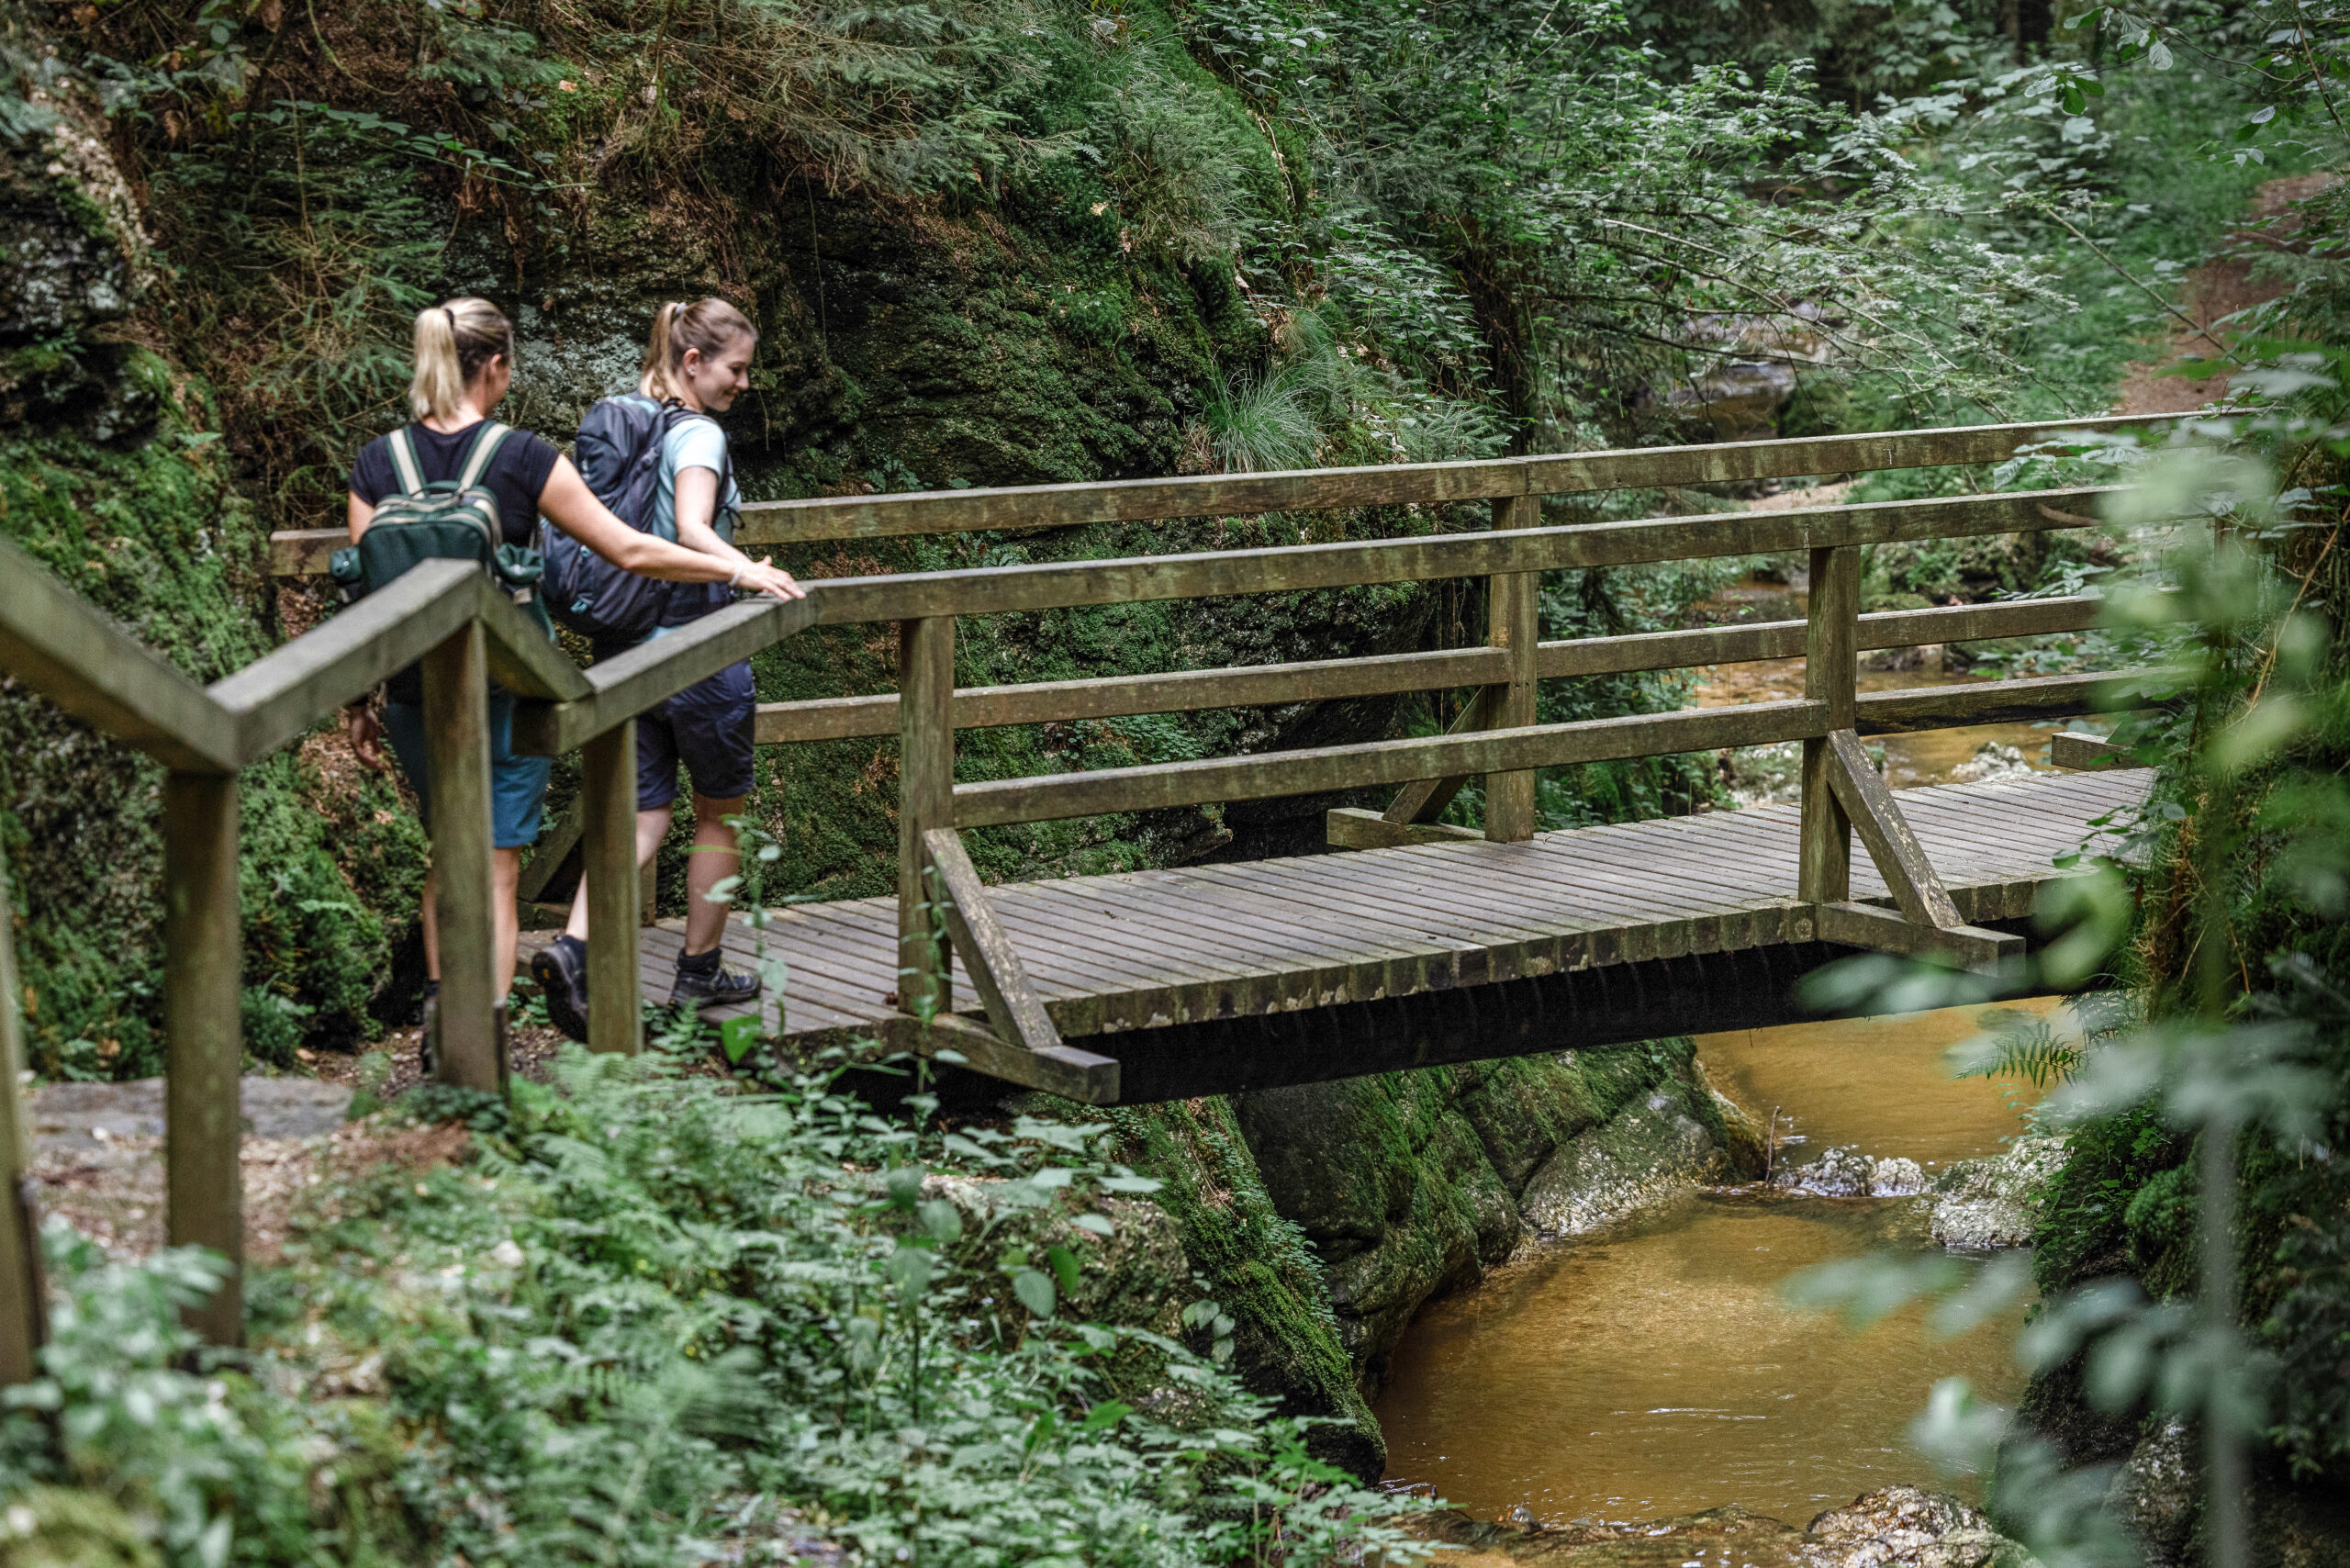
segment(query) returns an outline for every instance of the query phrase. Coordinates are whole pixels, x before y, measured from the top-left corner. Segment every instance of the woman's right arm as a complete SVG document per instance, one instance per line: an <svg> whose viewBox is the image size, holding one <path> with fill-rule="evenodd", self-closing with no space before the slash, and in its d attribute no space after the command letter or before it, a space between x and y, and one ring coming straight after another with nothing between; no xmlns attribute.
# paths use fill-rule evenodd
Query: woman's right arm
<svg viewBox="0 0 2350 1568"><path fill-rule="evenodd" d="M728 582L780 599L801 599L805 593L787 574L761 560L740 566L633 530L612 514L587 486L569 457L559 458L539 498L542 513L577 542L621 568L658 579L691 582Z"/></svg>

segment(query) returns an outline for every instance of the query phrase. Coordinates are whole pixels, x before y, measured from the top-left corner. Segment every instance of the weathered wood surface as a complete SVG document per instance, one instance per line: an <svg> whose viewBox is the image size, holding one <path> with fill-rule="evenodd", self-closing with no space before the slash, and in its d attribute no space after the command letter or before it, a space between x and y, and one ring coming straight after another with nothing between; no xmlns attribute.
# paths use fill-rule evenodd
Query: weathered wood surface
<svg viewBox="0 0 2350 1568"><path fill-rule="evenodd" d="M692 685L805 628L814 618L813 599L784 601L763 598L745 599L595 665L581 675L580 689L562 701L524 700L517 704L512 731L513 749L523 755L559 756Z"/></svg>
<svg viewBox="0 0 2350 1568"><path fill-rule="evenodd" d="M422 664L432 876L440 966L437 1075L442 1082L489 1092L503 1092L505 1074L493 1014L500 991L494 957L491 750L487 702L487 651L481 622L470 622L425 655Z"/></svg>
<svg viewBox="0 0 2350 1568"><path fill-rule="evenodd" d="M19 1079L26 1066L19 1002L21 996L14 956L13 918L0 917L0 1390L30 1380L38 1370L37 1350L45 1338L46 1286L38 1238L39 1220L29 1181L31 1149ZM5 846L0 844L0 912L13 910Z"/></svg>
<svg viewBox="0 0 2350 1568"><path fill-rule="evenodd" d="M2154 706L2178 688L2182 677L2171 669L2147 667L2111 672L2056 676L1862 693L1856 702L1857 731L1863 735L1915 733L1923 730L2077 716L2104 711L2122 711Z"/></svg>
<svg viewBox="0 0 2350 1568"><path fill-rule="evenodd" d="M1816 702L1796 700L1431 737L1423 737L968 784L953 790L956 825L998 825L1204 803L1324 792L1478 773L1509 772L1628 757L1776 743L1826 733L1826 710Z"/></svg>
<svg viewBox="0 0 2350 1568"><path fill-rule="evenodd" d="M1113 1056L1116 1033L1169 1024L1281 1012L1438 991L1563 970L1811 940L1815 912L1796 897L1798 813L1795 806L1772 806L1550 834L1516 845L1472 839L1297 858L990 887L987 901L1060 1035ZM2089 820L2143 798L2148 775L2087 773L1901 790L1901 805L1964 920L1978 923L2027 917L2038 887L2060 874L2053 859L2094 837ZM791 969L787 996L762 1003L780 1034L811 1044L837 1044L909 1026L888 999L896 990L897 901L878 898L773 911L768 943ZM666 990L677 946L675 920L646 933L646 984ZM1884 880L1864 862L1852 872L1855 899L1889 904ZM748 961L756 937L738 921L728 928L728 950ZM954 993L961 1016L977 1027L981 1009L962 976Z"/></svg>
<svg viewBox="0 0 2350 1568"><path fill-rule="evenodd" d="M2004 963L2025 953L2023 937L1956 922L1947 926L1920 924L1896 911L1848 901L1815 905L1815 934L1820 940L1858 947L1942 960L1954 967L1996 973Z"/></svg>
<svg viewBox="0 0 2350 1568"><path fill-rule="evenodd" d="M583 849L582 874L587 887L588 930L588 1047L594 1051L633 1055L641 1047L638 857L636 845L637 794L636 725L626 722L588 739L582 748L581 796L578 806Z"/></svg>
<svg viewBox="0 0 2350 1568"><path fill-rule="evenodd" d="M2076 770L2139 768L2148 765L2139 760L2133 748L2119 745L2107 737L2087 733L2063 732L2052 736L2050 758L2052 766L2060 769Z"/></svg>
<svg viewBox="0 0 2350 1568"><path fill-rule="evenodd" d="M189 678L62 583L17 546L0 539L0 667L73 716L145 752L171 768L191 772L231 773L241 762L236 722Z"/></svg>
<svg viewBox="0 0 2350 1568"><path fill-rule="evenodd" d="M1487 688L1485 707L1490 727L1496 729L1526 728L1537 722L1539 646L1539 573L1497 575L1487 582L1487 645L1506 654L1510 663L1506 681ZM1537 774L1529 769L1490 773L1485 778L1484 827L1487 838L1498 843L1530 840L1538 827L1536 801ZM1528 528L1539 523L1539 499L1531 496L1507 498L1494 503L1494 524L1496 531Z"/></svg>
<svg viewBox="0 0 2350 1568"><path fill-rule="evenodd" d="M241 1069L241 948L239 879L239 784L234 775L174 772L166 776L163 792L166 1081L166 1236L169 1246L205 1246L225 1255L230 1270L218 1293L188 1314L190 1324L208 1343L236 1347L243 1342L241 1172L239 1078Z"/></svg>
<svg viewBox="0 0 2350 1568"><path fill-rule="evenodd" d="M901 626L901 687L905 698L901 709L899 847L898 868L901 990L905 1012L948 1011L951 1006L951 972L946 961L947 928L943 911L931 901L924 870L928 833L955 827L953 717L955 623L950 617L905 622Z"/></svg>
<svg viewBox="0 0 2350 1568"><path fill-rule="evenodd" d="M2164 416L2101 416L2075 420L1571 454L1448 463L1376 466L746 503L736 540L744 545L995 530L1038 530L1093 522L1218 517L1354 506L1424 504L1628 488L1675 487L2002 461L2022 448L2078 433L2111 432L2174 422ZM284 531L272 536L272 569L279 575L321 575L348 535L341 529Z"/></svg>
<svg viewBox="0 0 2350 1568"><path fill-rule="evenodd" d="M822 579L808 586L817 624L848 624L935 616L1004 613L1103 604L1244 595L1798 550L2043 531L2089 525L2102 500L2124 487L2073 487L2060 489L1755 512L1739 512L1483 532Z"/></svg>
<svg viewBox="0 0 2350 1568"><path fill-rule="evenodd" d="M1916 924L1947 930L1963 923L1930 859L1883 778L1869 759L1853 730L1841 727L1825 737L1830 784L1845 818L1859 834L1905 919Z"/></svg>

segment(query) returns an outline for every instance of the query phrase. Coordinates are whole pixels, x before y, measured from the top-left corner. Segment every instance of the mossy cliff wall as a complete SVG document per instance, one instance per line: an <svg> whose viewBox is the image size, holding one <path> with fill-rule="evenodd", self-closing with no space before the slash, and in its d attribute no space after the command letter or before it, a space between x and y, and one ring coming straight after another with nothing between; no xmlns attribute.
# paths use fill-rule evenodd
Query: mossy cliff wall
<svg viewBox="0 0 2350 1568"><path fill-rule="evenodd" d="M1430 1298L1472 1282L1530 1238L1593 1230L1695 1183L1744 1170L1756 1151L1741 1114L1712 1092L1687 1037L1639 1045L1454 1066L1115 1112L1139 1168L1169 1182L1159 1201L1177 1217L1189 1256L1236 1322L1238 1362L1253 1384L1338 1422L1323 1435L1326 1454L1361 1474L1378 1473L1385 1448L1369 1408L1413 1315Z"/></svg>

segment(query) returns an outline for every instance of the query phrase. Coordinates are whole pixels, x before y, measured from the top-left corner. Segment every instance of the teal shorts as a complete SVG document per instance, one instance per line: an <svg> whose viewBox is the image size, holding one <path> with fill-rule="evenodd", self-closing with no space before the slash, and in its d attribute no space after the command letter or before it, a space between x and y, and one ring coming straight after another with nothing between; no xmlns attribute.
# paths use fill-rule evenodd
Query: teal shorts
<svg viewBox="0 0 2350 1568"><path fill-rule="evenodd" d="M491 745L491 790L493 845L499 849L519 848L533 843L539 834L543 806L553 762L551 757L517 756L509 750L515 698L494 685L489 692L488 714ZM431 826L431 800L423 706L387 700L385 710L386 729L402 768L418 795L424 822Z"/></svg>

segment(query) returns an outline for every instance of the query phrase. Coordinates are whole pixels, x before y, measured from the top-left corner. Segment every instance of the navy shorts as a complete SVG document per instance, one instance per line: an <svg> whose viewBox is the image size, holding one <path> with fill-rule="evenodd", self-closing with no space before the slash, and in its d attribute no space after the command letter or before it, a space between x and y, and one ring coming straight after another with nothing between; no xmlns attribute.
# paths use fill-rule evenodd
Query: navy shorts
<svg viewBox="0 0 2350 1568"><path fill-rule="evenodd" d="M515 699L511 693L492 686L488 695L488 720L490 732L493 845L499 849L518 848L532 844L538 835L553 758L513 755L509 745ZM429 829L431 818L431 794L423 708L420 704L386 700L384 723L400 766L419 797L421 814Z"/></svg>
<svg viewBox="0 0 2350 1568"><path fill-rule="evenodd" d="M638 810L663 810L672 805L678 792L678 770L681 763L697 794L709 799L729 800L747 795L753 787L755 689L749 663L741 661L679 692L641 714L637 721Z"/></svg>

